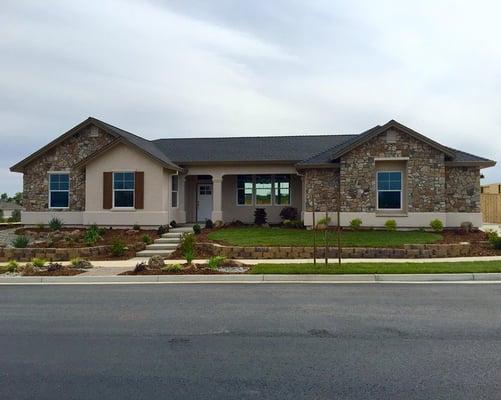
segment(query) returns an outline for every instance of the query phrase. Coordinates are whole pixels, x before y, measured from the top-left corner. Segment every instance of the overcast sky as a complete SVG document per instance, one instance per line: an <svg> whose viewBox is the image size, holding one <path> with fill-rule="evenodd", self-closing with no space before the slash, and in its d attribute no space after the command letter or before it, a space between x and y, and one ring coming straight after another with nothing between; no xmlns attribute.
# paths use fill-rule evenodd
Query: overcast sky
<svg viewBox="0 0 501 400"><path fill-rule="evenodd" d="M44 1L0 0L0 192L13 193L22 189L21 175L8 172L9 167L89 116L93 116L150 139L162 137L268 135L319 133L357 133L370 127L394 119L446 145L493 159L501 159L501 23L501 4L497 1L378 1L192 0L100 0ZM501 181L500 166L484 170L485 182Z"/></svg>

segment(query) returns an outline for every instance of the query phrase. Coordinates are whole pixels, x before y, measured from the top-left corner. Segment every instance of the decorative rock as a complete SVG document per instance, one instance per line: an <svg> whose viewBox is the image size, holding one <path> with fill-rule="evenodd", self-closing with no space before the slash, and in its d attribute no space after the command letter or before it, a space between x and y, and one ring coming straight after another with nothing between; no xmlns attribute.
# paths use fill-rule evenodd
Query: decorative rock
<svg viewBox="0 0 501 400"><path fill-rule="evenodd" d="M162 268L165 264L163 257L156 255L154 256L152 256L148 261L148 267L151 269L158 269Z"/></svg>
<svg viewBox="0 0 501 400"><path fill-rule="evenodd" d="M215 229L216 228L220 228L224 226L224 222L220 220L216 220L213 225Z"/></svg>

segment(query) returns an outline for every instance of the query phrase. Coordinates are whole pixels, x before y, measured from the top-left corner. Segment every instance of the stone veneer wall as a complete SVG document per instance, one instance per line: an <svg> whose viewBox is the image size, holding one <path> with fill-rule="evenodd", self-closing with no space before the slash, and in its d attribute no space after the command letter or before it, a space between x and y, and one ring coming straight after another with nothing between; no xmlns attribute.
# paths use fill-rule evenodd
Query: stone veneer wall
<svg viewBox="0 0 501 400"><path fill-rule="evenodd" d="M341 187L342 195L341 212L376 212L376 171L375 158L386 158L409 157L407 164L407 206L409 212L445 212L446 207L445 190L445 157L443 153L420 141L402 132L393 130L396 138L395 143L386 142L387 134L383 133L356 148L341 158L340 163Z"/></svg>
<svg viewBox="0 0 501 400"><path fill-rule="evenodd" d="M481 191L480 187L480 171L479 167L446 167L445 173L446 175L446 212L458 212L481 213L480 198Z"/></svg>
<svg viewBox="0 0 501 400"><path fill-rule="evenodd" d="M83 211L85 208L85 168L76 169L72 166L112 141L113 137L100 129L97 137L90 137L90 128L85 128L68 138L46 153L37 158L25 167L23 179L24 205L26 211L48 211L48 172L53 171L64 171L69 170L70 174L70 204L69 211Z"/></svg>
<svg viewBox="0 0 501 400"><path fill-rule="evenodd" d="M306 169L304 172L305 192L306 202L305 200L306 211L313 211L313 199L314 201L316 211L325 211L326 209L331 211L337 209L337 205L339 182L339 170L332 168L320 168L318 169Z"/></svg>
<svg viewBox="0 0 501 400"><path fill-rule="evenodd" d="M360 247L346 248L342 248L342 258L349 258L427 258L454 257L469 256L471 247L470 243L455 243L453 244L436 244L406 245L402 248L366 248ZM224 246L212 243L197 243L197 249L202 252L222 256L229 258L244 259L296 259L301 258L312 259L314 250L313 247L299 247L283 246L279 247L255 246L244 247L236 246ZM328 252L328 258L337 258L337 249L334 247L329 247ZM317 249L317 257L322 258L325 253L325 248L319 246Z"/></svg>

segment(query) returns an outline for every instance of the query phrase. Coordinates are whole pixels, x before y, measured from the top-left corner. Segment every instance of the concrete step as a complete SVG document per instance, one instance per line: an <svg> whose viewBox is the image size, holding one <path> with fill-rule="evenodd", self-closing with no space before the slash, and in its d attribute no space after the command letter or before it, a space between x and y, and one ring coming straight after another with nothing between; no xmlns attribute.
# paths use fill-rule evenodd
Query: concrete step
<svg viewBox="0 0 501 400"><path fill-rule="evenodd" d="M174 228L170 228L169 230L169 233L178 233L193 232L193 228L191 227L178 227Z"/></svg>
<svg viewBox="0 0 501 400"><path fill-rule="evenodd" d="M173 250L144 250L136 253L136 257L151 257L157 255L164 257L167 257L175 251Z"/></svg>
<svg viewBox="0 0 501 400"><path fill-rule="evenodd" d="M173 250L177 248L178 246L178 244L174 243L158 243L160 244L154 243L156 244L153 244L146 246L146 250Z"/></svg>
<svg viewBox="0 0 501 400"><path fill-rule="evenodd" d="M183 233L181 232L170 232L162 235L162 238L179 238L181 237Z"/></svg>
<svg viewBox="0 0 501 400"><path fill-rule="evenodd" d="M155 240L154 242L155 244L166 243L173 243L178 244L180 243L180 239L176 237L168 237L166 238L160 238Z"/></svg>

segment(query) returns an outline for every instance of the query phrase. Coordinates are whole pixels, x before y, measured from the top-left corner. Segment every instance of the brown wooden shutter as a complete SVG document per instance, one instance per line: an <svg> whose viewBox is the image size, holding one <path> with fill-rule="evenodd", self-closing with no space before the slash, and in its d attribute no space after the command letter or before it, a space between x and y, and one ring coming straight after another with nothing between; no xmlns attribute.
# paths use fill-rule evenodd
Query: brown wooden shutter
<svg viewBox="0 0 501 400"><path fill-rule="evenodd" d="M104 172L103 175L103 209L111 209L112 207L112 193L113 187L112 176L112 172Z"/></svg>
<svg viewBox="0 0 501 400"><path fill-rule="evenodd" d="M144 172L140 171L136 171L135 174L135 208L138 209L144 209Z"/></svg>

